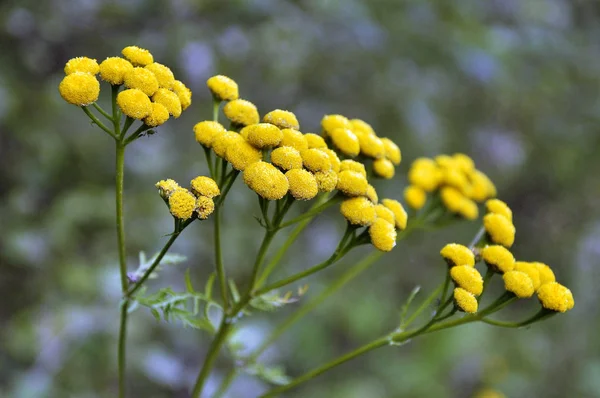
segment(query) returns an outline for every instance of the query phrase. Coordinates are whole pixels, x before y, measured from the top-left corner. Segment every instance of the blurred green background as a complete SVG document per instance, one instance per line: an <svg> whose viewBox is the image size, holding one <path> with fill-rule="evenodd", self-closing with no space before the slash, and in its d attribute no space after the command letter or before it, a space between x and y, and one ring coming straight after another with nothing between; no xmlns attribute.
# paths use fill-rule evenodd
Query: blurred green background
<svg viewBox="0 0 600 398"><path fill-rule="evenodd" d="M101 60L132 44L147 48L194 91L193 104L179 119L170 121L155 135L132 144L126 158L126 215L130 270L135 268L139 250L153 253L160 248L171 228L170 216L152 184L170 176L183 184L206 170L202 149L193 140L192 125L210 116L210 98L204 83L212 74L226 74L238 81L242 97L255 102L262 114L277 107L296 112L304 132L317 131L323 114L339 113L369 121L380 135L392 137L402 148L404 160L394 180L376 184L381 196L401 197L409 162L418 157L460 151L472 155L479 167L496 181L500 195L514 209L517 232L516 254L520 259L546 261L575 295L575 310L524 330L505 330L477 324L429 335L401 347L384 348L346 364L289 393L288 397L470 397L480 386L493 386L511 397L600 397L600 352L598 295L600 278L600 78L600 3L589 1L541 0L437 1L433 0L325 1L195 1L5 0L0 3L0 302L0 397L114 397L119 288L115 248L113 181L114 148L110 138L92 126L82 111L62 101L57 90L67 59L83 55ZM415 234L284 336L266 353L265 362L282 364L294 376L381 335L396 326L401 305L416 284L427 290L441 282L445 267L437 252L448 241L467 243L479 227L466 223L441 231ZM186 397L209 343L207 334L158 321L143 309L132 315L129 337L130 397ZM228 199L225 220L226 267L239 282L249 275L259 238L255 197L239 181ZM211 220L191 226L172 250L188 257L188 262L163 271L161 281L183 291L183 272L189 267L198 287L212 270ZM334 208L310 225L288 257L283 274L302 269L331 253L344 224ZM274 314L261 314L244 322L237 337L250 347L257 345L278 322L296 308L293 304ZM309 297L320 291L359 256L354 256L309 280ZM234 384L228 397L254 397L268 386L245 375ZM209 381L207 391L214 390L231 363L223 356ZM508 310L518 317L534 310L534 298ZM109 86L102 84L101 103L106 104Z"/></svg>

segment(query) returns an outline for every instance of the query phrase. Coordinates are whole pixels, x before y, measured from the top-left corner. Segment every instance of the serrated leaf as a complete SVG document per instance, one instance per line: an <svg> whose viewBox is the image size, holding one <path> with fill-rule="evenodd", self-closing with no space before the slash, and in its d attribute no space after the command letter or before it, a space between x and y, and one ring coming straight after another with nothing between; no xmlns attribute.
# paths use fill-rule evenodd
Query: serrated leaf
<svg viewBox="0 0 600 398"><path fill-rule="evenodd" d="M272 293L267 293L257 297L254 297L249 303L252 307L262 311L274 311L288 304L298 301L298 299L293 297L291 292L287 292L284 296L280 297L276 292Z"/></svg>
<svg viewBox="0 0 600 398"><path fill-rule="evenodd" d="M291 380L291 378L285 374L283 367L277 366L269 367L263 364L259 363L255 363L251 365L246 367L245 370L248 374L258 377L263 380L272 384L279 385L283 385L288 384Z"/></svg>
<svg viewBox="0 0 600 398"><path fill-rule="evenodd" d="M418 284L411 292L401 309L400 322L400 329L403 329L407 314L411 304L415 298L418 293L420 292L421 288Z"/></svg>
<svg viewBox="0 0 600 398"><path fill-rule="evenodd" d="M159 321L161 320L160 313L159 314L158 310L151 308L150 310L152 314L157 321Z"/></svg>

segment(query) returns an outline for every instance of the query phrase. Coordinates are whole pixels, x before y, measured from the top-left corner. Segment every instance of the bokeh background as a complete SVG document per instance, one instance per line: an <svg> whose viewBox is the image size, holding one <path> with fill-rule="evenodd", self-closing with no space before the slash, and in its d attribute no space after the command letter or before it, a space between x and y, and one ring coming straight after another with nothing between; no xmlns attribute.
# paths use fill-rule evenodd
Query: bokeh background
<svg viewBox="0 0 600 398"><path fill-rule="evenodd" d="M218 72L238 80L242 96L256 103L262 114L277 107L297 113L303 132L317 131L323 114L340 113L369 121L380 135L392 137L402 148L404 160L394 180L377 183L378 191L400 199L408 166L415 157L457 152L469 153L497 185L501 197L513 207L517 232L516 254L520 259L546 261L574 294L577 306L570 312L524 330L505 330L477 324L426 336L401 347L384 348L346 364L285 395L291 397L469 397L482 386L494 387L510 397L600 397L600 311L597 306L600 277L600 71L600 4L589 1L541 0L437 1L433 0L323 1L195 1L7 0L0 2L0 248L0 396L17 398L50 397L114 397L119 288L115 248L113 182L114 147L110 139L94 127L80 110L62 101L57 89L67 59L84 55L101 60L132 44L150 49L158 61L167 64L194 91L193 106L180 117L160 128L158 134L132 144L126 158L126 216L130 270L136 267L139 250L151 254L160 248L171 228L170 216L152 184L168 176L183 183L206 171L202 149L193 140L192 125L210 116L210 99L204 81ZM281 364L293 376L377 337L397 326L400 306L416 284L428 290L440 282L445 267L437 254L444 242L468 242L479 226L468 222L440 231L415 234L282 337L264 358L267 364ZM141 309L132 315L129 337L130 397L186 397L210 340L205 333L156 320ZM239 181L228 199L225 220L226 267L239 282L247 278L258 243L257 203ZM172 250L189 258L185 263L164 270L160 282L183 290L183 272L188 268L199 287L212 270L211 220L189 227ZM332 209L310 225L286 260L284 274L308 266L329 254L344 226L341 217ZM241 325L237 338L251 348L297 307L293 304L274 314L259 314ZM309 280L309 297L316 294L359 257L354 256ZM254 397L268 386L248 375L236 381L228 397ZM232 363L223 355L209 381L208 390L214 389ZM534 299L510 309L507 316L524 316L536 306ZM106 105L108 90L104 83L100 102Z"/></svg>

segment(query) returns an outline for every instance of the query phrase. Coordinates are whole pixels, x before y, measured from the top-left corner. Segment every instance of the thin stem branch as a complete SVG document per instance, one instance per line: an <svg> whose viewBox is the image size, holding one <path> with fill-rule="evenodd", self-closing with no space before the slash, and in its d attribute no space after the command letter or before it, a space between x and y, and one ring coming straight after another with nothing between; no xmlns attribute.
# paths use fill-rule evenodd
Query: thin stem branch
<svg viewBox="0 0 600 398"><path fill-rule="evenodd" d="M127 322L129 305L129 301L126 297L121 304L121 308L118 347L118 368L119 390L119 398L124 398L126 395L126 346L127 326Z"/></svg>
<svg viewBox="0 0 600 398"><path fill-rule="evenodd" d="M215 207L215 210L213 214L214 230L215 261L215 266L220 288L224 311L226 313L229 308L229 300L227 286L227 280L225 270L223 263L221 243L220 223L221 205Z"/></svg>
<svg viewBox="0 0 600 398"><path fill-rule="evenodd" d="M224 316L216 336L212 342L194 386L191 396L193 398L199 398L207 378L219 353L221 347L224 343L229 332L232 326L232 324L228 322L225 313Z"/></svg>
<svg viewBox="0 0 600 398"><path fill-rule="evenodd" d="M113 121L113 119L111 115L107 113L104 109L95 102L92 105L99 113L110 121Z"/></svg>
<svg viewBox="0 0 600 398"><path fill-rule="evenodd" d="M86 106L82 106L81 108L92 121L95 124L104 131L116 140L118 139L117 135L99 120Z"/></svg>

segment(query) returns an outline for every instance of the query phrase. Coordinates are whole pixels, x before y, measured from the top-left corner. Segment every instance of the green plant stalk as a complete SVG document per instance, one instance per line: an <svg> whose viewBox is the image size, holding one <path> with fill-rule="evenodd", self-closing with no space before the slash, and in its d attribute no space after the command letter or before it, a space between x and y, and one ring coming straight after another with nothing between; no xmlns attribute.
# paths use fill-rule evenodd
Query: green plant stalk
<svg viewBox="0 0 600 398"><path fill-rule="evenodd" d="M112 137L116 140L118 139L118 136L98 119L86 106L82 106L81 108L86 114L93 122L95 124L101 129Z"/></svg>
<svg viewBox="0 0 600 398"><path fill-rule="evenodd" d="M95 102L92 105L99 113L107 119L112 122L113 120L112 116L109 114L100 106Z"/></svg>
<svg viewBox="0 0 600 398"><path fill-rule="evenodd" d="M221 243L220 220L221 207L220 205L215 208L213 215L214 229L215 262L215 266L220 288L224 311L226 313L229 308L229 301L226 275L222 255Z"/></svg>

